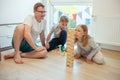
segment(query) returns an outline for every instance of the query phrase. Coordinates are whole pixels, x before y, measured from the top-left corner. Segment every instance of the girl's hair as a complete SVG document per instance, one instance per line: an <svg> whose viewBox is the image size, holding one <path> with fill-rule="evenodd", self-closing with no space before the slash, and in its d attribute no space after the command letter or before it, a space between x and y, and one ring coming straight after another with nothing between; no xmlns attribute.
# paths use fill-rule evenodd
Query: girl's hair
<svg viewBox="0 0 120 80"><path fill-rule="evenodd" d="M35 4L34 7L34 11L37 11L38 7L44 7L42 8L46 7L41 3L39 2Z"/></svg>
<svg viewBox="0 0 120 80"><path fill-rule="evenodd" d="M81 27L83 30L84 34L82 38L82 46L85 47L87 45L88 41L88 40L90 37L88 34L88 30L87 25L82 24L84 25L79 25L76 27ZM77 40L79 39L75 38L75 42L79 41Z"/></svg>
<svg viewBox="0 0 120 80"><path fill-rule="evenodd" d="M65 16L61 16L59 22L69 22L68 18Z"/></svg>

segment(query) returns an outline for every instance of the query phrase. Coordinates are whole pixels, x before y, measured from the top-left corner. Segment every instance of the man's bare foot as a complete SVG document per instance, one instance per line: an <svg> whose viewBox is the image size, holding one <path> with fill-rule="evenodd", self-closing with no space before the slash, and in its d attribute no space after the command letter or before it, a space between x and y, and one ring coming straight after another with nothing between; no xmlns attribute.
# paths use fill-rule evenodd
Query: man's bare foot
<svg viewBox="0 0 120 80"><path fill-rule="evenodd" d="M0 53L0 61L1 61L3 57L3 61L5 59L13 58L14 54L10 53L12 54L6 54L2 56Z"/></svg>
<svg viewBox="0 0 120 80"><path fill-rule="evenodd" d="M4 55L4 59L7 59L15 57L14 56L14 54L12 53L10 54L8 54Z"/></svg>
<svg viewBox="0 0 120 80"><path fill-rule="evenodd" d="M1 60L1 52L0 54L0 62Z"/></svg>
<svg viewBox="0 0 120 80"><path fill-rule="evenodd" d="M21 58L20 54L16 54L15 53L14 58L15 63L19 64L23 64L22 58Z"/></svg>

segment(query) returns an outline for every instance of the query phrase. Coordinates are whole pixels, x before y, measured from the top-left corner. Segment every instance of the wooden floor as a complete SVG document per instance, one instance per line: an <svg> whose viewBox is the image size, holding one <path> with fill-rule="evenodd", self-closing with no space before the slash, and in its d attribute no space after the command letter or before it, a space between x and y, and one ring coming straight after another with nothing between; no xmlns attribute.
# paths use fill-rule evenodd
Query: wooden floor
<svg viewBox="0 0 120 80"><path fill-rule="evenodd" d="M65 65L65 57L60 55L61 54L52 53L54 52L49 53L47 58L43 59L30 59L24 58L24 64L15 64L13 60L14 59L9 59L2 62L0 62L0 80L120 80L120 52L114 51L103 49L102 50L103 54L104 52L105 60L105 64L103 65L99 65L94 63L92 64L87 64L85 61L81 60L80 61L76 60L74 62L74 66L72 71L67 71Z"/></svg>

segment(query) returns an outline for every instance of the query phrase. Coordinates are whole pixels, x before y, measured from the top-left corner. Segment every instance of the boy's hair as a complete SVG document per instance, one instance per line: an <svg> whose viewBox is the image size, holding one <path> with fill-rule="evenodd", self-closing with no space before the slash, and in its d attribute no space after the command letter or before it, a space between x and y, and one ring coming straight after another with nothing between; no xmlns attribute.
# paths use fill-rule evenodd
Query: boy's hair
<svg viewBox="0 0 120 80"><path fill-rule="evenodd" d="M34 11L37 11L38 7L44 7L42 8L46 7L41 3L39 2L35 4L34 7Z"/></svg>
<svg viewBox="0 0 120 80"><path fill-rule="evenodd" d="M69 22L68 18L65 16L61 16L59 22Z"/></svg>

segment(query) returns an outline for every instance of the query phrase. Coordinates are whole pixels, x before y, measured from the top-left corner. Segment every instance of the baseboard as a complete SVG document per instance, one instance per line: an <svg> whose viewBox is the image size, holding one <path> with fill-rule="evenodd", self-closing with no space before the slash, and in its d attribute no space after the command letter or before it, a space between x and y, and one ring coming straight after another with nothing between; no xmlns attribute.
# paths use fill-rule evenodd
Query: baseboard
<svg viewBox="0 0 120 80"><path fill-rule="evenodd" d="M13 47L12 46L8 46L6 47L0 48L0 52L11 49L13 49Z"/></svg>
<svg viewBox="0 0 120 80"><path fill-rule="evenodd" d="M116 46L107 44L99 43L100 47L103 48L112 50L119 51L120 51L120 46Z"/></svg>

